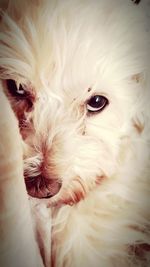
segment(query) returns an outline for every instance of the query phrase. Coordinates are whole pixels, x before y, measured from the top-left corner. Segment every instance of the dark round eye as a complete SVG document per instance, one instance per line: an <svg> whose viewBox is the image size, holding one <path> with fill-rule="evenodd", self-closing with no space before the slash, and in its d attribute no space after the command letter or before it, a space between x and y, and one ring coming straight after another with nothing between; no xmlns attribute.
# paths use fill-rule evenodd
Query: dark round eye
<svg viewBox="0 0 150 267"><path fill-rule="evenodd" d="M15 103L19 104L17 105L22 105L20 104L24 103L22 104L26 106L26 111L30 111L31 110L33 106L33 102L35 101L35 95L27 89L26 85L19 84L19 85L17 84L15 80L9 79L5 81L8 93L8 97L11 96L11 100L15 100Z"/></svg>
<svg viewBox="0 0 150 267"><path fill-rule="evenodd" d="M17 86L16 82L14 80L10 79L6 80L6 82L7 88L9 92L13 97L14 97L21 100L22 99L24 99L27 95L27 93L21 84Z"/></svg>
<svg viewBox="0 0 150 267"><path fill-rule="evenodd" d="M86 108L87 107L88 112L99 112L103 110L108 104L109 102L107 98L101 95L94 95L96 96L92 96L88 101L87 104Z"/></svg>

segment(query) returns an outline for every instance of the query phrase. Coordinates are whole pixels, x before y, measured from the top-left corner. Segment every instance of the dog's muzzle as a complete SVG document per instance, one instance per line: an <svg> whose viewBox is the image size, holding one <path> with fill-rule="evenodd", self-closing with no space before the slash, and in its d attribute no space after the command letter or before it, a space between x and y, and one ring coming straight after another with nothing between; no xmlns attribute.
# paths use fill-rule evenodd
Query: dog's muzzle
<svg viewBox="0 0 150 267"><path fill-rule="evenodd" d="M59 191L61 187L61 183L60 180L56 179L48 179L44 177L41 175L34 177L29 177L25 175L25 182L27 191L29 195L35 198L50 198L57 194Z"/></svg>

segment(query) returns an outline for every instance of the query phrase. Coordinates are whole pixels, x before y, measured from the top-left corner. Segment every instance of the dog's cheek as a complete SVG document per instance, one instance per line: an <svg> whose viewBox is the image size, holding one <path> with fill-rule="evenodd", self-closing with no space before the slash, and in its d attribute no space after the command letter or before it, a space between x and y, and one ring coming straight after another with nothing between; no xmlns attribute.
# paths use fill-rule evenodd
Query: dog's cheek
<svg viewBox="0 0 150 267"><path fill-rule="evenodd" d="M134 109L134 113L132 114L131 123L134 130L139 136L144 134L147 130L149 127L149 100L148 100L150 96L149 91L149 85L147 89L147 79L144 75L143 73L139 73L132 76L132 80L137 87L138 91L136 95L137 97L135 102L136 102L137 107L138 108ZM134 87L136 93L136 86L135 88Z"/></svg>
<svg viewBox="0 0 150 267"><path fill-rule="evenodd" d="M12 107L17 117L19 122L19 126L20 132L22 136L23 140L25 140L27 136L31 133L33 128L32 125L32 116L31 116L33 111L33 107L31 103L25 100L26 101L21 101L21 103L14 103L14 105L12 105Z"/></svg>
<svg viewBox="0 0 150 267"><path fill-rule="evenodd" d="M23 139L24 141L28 135L33 131L32 115L34 108L34 106L31 100L29 99L25 99L20 101L16 101L13 97L9 96L8 97L9 101L14 112L17 118L18 119L20 132Z"/></svg>
<svg viewBox="0 0 150 267"><path fill-rule="evenodd" d="M137 133L137 134L141 135L144 130L145 126L144 127L144 122L142 121L137 117L132 119L132 124L134 128Z"/></svg>

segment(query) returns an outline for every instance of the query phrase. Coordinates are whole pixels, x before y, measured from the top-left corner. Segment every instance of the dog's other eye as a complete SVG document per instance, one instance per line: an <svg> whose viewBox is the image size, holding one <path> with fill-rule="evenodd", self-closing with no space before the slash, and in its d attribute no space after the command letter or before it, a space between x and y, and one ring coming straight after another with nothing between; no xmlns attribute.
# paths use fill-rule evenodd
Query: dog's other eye
<svg viewBox="0 0 150 267"><path fill-rule="evenodd" d="M97 95L93 96L88 100L86 108L87 108L88 112L99 112L103 110L109 103L108 99L105 97L101 95Z"/></svg>
<svg viewBox="0 0 150 267"><path fill-rule="evenodd" d="M6 80L6 82L7 88L10 94L17 99L19 99L19 100L23 99L27 97L27 92L26 92L21 84L18 86L17 85L15 81L11 79L10 79Z"/></svg>

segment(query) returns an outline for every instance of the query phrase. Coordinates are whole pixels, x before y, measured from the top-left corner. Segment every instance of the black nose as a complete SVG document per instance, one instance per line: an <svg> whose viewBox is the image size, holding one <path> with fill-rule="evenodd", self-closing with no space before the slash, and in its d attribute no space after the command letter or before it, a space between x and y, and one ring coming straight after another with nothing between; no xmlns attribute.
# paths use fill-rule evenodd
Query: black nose
<svg viewBox="0 0 150 267"><path fill-rule="evenodd" d="M61 181L58 179L50 179L46 178L41 175L34 177L30 177L25 174L25 182L27 191L29 195L35 198L50 198L57 194L59 191L61 187Z"/></svg>

